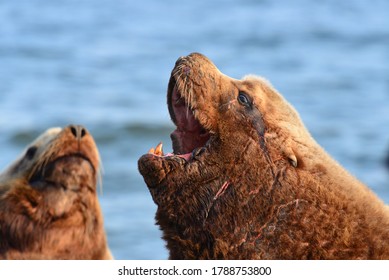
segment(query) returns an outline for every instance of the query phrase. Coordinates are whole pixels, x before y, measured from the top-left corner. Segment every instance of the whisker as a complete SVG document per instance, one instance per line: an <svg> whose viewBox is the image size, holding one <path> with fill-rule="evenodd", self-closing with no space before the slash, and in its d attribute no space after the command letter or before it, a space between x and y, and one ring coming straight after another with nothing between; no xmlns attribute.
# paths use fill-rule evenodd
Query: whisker
<svg viewBox="0 0 389 280"><path fill-rule="evenodd" d="M97 172L96 170L97 174L97 181L99 188L100 195L103 195L103 183L102 176L104 169L103 171L103 166L101 161L100 160L100 154L99 157L99 166Z"/></svg>

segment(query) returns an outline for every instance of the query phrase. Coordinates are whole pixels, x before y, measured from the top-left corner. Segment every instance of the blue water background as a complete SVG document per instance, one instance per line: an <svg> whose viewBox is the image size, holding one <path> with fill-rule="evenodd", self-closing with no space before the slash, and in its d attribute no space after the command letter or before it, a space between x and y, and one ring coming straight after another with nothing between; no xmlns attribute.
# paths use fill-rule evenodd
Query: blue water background
<svg viewBox="0 0 389 280"><path fill-rule="evenodd" d="M291 1L251 0L231 1L83 0L0 0L0 170L16 158L25 146L48 127L79 123L85 125L94 136L100 151L104 167L103 191L100 197L110 246L116 259L166 259L167 253L159 230L154 223L155 206L137 169L137 159L150 148L162 140L166 151L172 150L169 135L173 128L166 107L166 89L171 70L177 58L195 51L205 53L227 75L237 78L253 73L266 77L296 108L312 134L325 149L352 173L372 188L385 202L389 203L389 173L382 164L389 148L389 0L314 1L304 0Z"/></svg>

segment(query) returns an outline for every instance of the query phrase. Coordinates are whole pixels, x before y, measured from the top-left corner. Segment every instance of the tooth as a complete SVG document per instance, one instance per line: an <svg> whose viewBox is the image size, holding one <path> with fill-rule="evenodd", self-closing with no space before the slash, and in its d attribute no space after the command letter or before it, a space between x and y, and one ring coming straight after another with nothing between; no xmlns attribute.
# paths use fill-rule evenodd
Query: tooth
<svg viewBox="0 0 389 280"><path fill-rule="evenodd" d="M155 154L161 156L163 156L163 150L162 145L163 147L162 142L161 142L156 146L155 150Z"/></svg>
<svg viewBox="0 0 389 280"><path fill-rule="evenodd" d="M156 149L152 148L147 152L150 154L155 154L155 150Z"/></svg>

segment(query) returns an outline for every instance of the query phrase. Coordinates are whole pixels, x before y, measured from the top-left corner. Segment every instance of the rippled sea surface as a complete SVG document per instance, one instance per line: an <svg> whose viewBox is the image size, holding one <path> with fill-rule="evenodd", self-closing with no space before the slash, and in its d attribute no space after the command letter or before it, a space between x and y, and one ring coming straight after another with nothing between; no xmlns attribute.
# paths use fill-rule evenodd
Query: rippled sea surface
<svg viewBox="0 0 389 280"><path fill-rule="evenodd" d="M116 259L166 259L167 254L159 229L154 223L155 206L137 169L137 159L150 148L162 140L166 151L172 150L169 135L173 128L166 106L166 89L171 70L177 58L195 51L203 53L212 59L222 72L237 79L251 72L264 76L294 105L312 134L326 150L352 173L374 190L385 202L389 203L389 172L382 163L389 150L389 9L389 2L383 0L327 1L273 1L269 0L215 1L188 1L66 0L6 0L0 2L0 167L4 168L15 159L26 145L47 128L75 123L85 125L94 136L100 151L104 167L103 190L100 196L110 246Z"/></svg>

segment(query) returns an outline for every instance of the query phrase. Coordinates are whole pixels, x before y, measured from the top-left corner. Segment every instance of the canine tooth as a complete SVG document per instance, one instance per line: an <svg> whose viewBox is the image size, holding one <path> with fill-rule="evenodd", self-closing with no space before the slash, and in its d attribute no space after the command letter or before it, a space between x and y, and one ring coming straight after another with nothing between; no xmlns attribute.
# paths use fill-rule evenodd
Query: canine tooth
<svg viewBox="0 0 389 280"><path fill-rule="evenodd" d="M161 141L156 147L155 150L155 154L161 156L163 156L163 147L162 149L163 145Z"/></svg>
<svg viewBox="0 0 389 280"><path fill-rule="evenodd" d="M150 154L155 154L155 150L156 149L152 148L147 152Z"/></svg>

